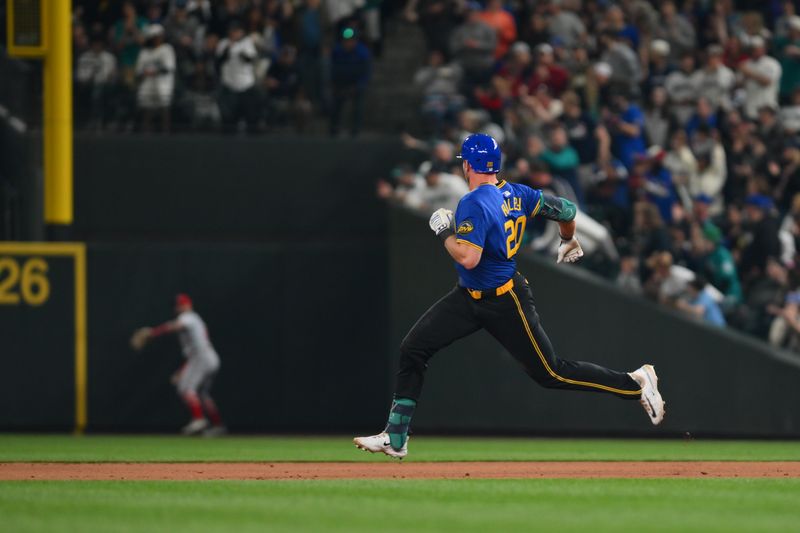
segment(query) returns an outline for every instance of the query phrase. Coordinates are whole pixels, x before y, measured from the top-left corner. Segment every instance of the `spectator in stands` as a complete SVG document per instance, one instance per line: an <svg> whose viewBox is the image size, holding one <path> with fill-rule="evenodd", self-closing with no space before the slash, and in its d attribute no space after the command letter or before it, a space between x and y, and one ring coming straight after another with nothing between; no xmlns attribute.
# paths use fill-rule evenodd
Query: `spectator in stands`
<svg viewBox="0 0 800 533"><path fill-rule="evenodd" d="M307 0L296 10L295 19L297 36L298 60L301 71L301 81L304 89L304 93L313 103L317 104L323 100L324 84L322 78L322 53L324 42L324 26L321 0Z"/></svg>
<svg viewBox="0 0 800 533"><path fill-rule="evenodd" d="M351 102L353 112L350 133L354 137L358 135L362 126L364 101L367 87L371 76L372 58L370 51L360 40L354 29L348 27L342 31L340 42L334 47L331 58L332 105L330 123L330 134L336 137L339 133L341 115L346 102Z"/></svg>
<svg viewBox="0 0 800 533"><path fill-rule="evenodd" d="M188 9L189 0L177 0L168 14L164 23L166 39L175 49L177 68L176 82L180 85L185 85L189 84L194 74L195 67L194 62L196 51L201 45L203 29L201 20L195 16L191 16Z"/></svg>
<svg viewBox="0 0 800 533"><path fill-rule="evenodd" d="M670 46L671 56L673 60L684 56L684 54L692 52L695 48L696 42L696 36L695 29L685 17L677 12L674 1L668 0L660 3L660 11L661 17L654 29L654 37L668 42Z"/></svg>
<svg viewBox="0 0 800 533"><path fill-rule="evenodd" d="M666 82L667 76L674 70L670 61L670 44L661 39L656 39L651 42L649 50L649 61L642 86L642 93L645 95L652 94L653 89L657 87L664 87Z"/></svg>
<svg viewBox="0 0 800 533"><path fill-rule="evenodd" d="M651 272L644 285L644 292L646 296L664 305L673 306L677 304L679 298L684 295L689 284L695 277L694 273L686 267L675 264L671 253L667 251L653 253L646 261L646 266Z"/></svg>
<svg viewBox="0 0 800 533"><path fill-rule="evenodd" d="M520 101L523 106L523 115L522 120L525 127L547 126L557 120L561 115L563 111L563 105L561 101L553 97L546 84L540 84L529 94L524 86L520 96Z"/></svg>
<svg viewBox="0 0 800 533"><path fill-rule="evenodd" d="M782 107L780 113L780 122L785 134L788 136L792 136L800 133L800 84L798 87L792 91L788 104Z"/></svg>
<svg viewBox="0 0 800 533"><path fill-rule="evenodd" d="M405 205L411 208L428 214L439 208L455 210L461 197L469 192L466 182L461 178L450 173L446 164L437 162L429 166L425 176L425 182L423 187L417 187L409 191L405 198Z"/></svg>
<svg viewBox="0 0 800 533"><path fill-rule="evenodd" d="M742 290L735 261L731 253L722 243L722 232L714 225L710 223L702 226L698 224L693 230L693 246L698 249L699 255L703 257L703 269L708 275L711 283L725 295L723 305L726 309L731 309L742 301Z"/></svg>
<svg viewBox="0 0 800 533"><path fill-rule="evenodd" d="M776 159L781 152L785 142L784 132L780 125L777 114L776 108L769 106L763 106L758 110L757 123L757 136L766 146L770 159Z"/></svg>
<svg viewBox="0 0 800 533"><path fill-rule="evenodd" d="M481 20L495 31L497 36L496 45L494 52L495 59L502 58L508 51L512 43L516 42L517 36L516 22L511 14L503 8L503 0L487 0L486 5L486 9L479 14Z"/></svg>
<svg viewBox="0 0 800 533"><path fill-rule="evenodd" d="M612 107L604 112L604 124L611 135L612 141L612 150L614 154L626 167L630 168L636 154L642 154L646 151L644 139L644 115L638 106L632 102L628 94L623 90L618 90L612 97Z"/></svg>
<svg viewBox="0 0 800 533"><path fill-rule="evenodd" d="M728 111L732 107L731 97L736 81L734 72L723 63L723 48L717 44L713 44L706 49L707 58L705 67L696 71L692 79L695 90L707 100L715 113L721 110Z"/></svg>
<svg viewBox="0 0 800 533"><path fill-rule="evenodd" d="M766 44L763 38L759 36L750 38L750 59L742 63L739 68L739 73L743 80L745 93L744 110L746 117L752 120L756 118L759 109L765 105L777 109L779 88L782 71L780 63L773 58L766 54Z"/></svg>
<svg viewBox="0 0 800 533"><path fill-rule="evenodd" d="M705 132L718 129L718 114L711 104L709 100L703 96L699 96L696 103L695 109L685 126L686 132L693 141L696 133L701 129Z"/></svg>
<svg viewBox="0 0 800 533"><path fill-rule="evenodd" d="M465 75L465 80L470 80L473 87L488 80L490 76L495 57L494 53L497 46L498 39L495 30L484 22L481 15L481 7L478 2L470 1L466 7L466 20L453 31L449 43L450 52L455 61L463 68Z"/></svg>
<svg viewBox="0 0 800 533"><path fill-rule="evenodd" d="M714 216L721 214L724 209L723 189L727 176L725 152L721 144L709 133L707 128L702 128L698 131L697 138L693 143L693 152L697 166L696 172L691 174L688 181L689 193L694 197L701 195L711 199L710 214Z"/></svg>
<svg viewBox="0 0 800 533"><path fill-rule="evenodd" d="M664 160L664 165L670 172L673 178L673 182L681 191L685 191L688 195L688 183L694 179L697 172L697 161L689 145L686 130L675 128L671 136L670 143L670 147ZM708 198L708 203L711 203L712 199Z"/></svg>
<svg viewBox="0 0 800 533"><path fill-rule="evenodd" d="M219 102L223 123L227 132L232 133L236 131L240 121L245 121L249 133L255 133L259 117L258 98L255 86L256 82L254 67L258 54L252 38L246 34L241 23L235 20L230 23L227 33L227 38L220 40L216 50L216 56L220 65L221 79L221 86Z"/></svg>
<svg viewBox="0 0 800 533"><path fill-rule="evenodd" d="M107 51L103 35L96 34L91 36L91 45L90 49L82 53L78 58L75 77L76 81L75 91L76 101L76 115L78 126L101 130L104 124L104 119L108 114L108 110L116 78L117 68L116 58Z"/></svg>
<svg viewBox="0 0 800 533"><path fill-rule="evenodd" d="M542 12L538 11L533 11L529 16L525 23L521 25L520 34L521 40L531 45L536 45L542 43L549 42L551 37L548 27L548 20Z"/></svg>
<svg viewBox="0 0 800 533"><path fill-rule="evenodd" d="M135 78L134 69L139 52L144 41L142 31L147 24L146 19L138 15L134 1L125 1L122 5L122 18L116 22L111 31L111 41L119 57L120 70L124 79L132 86Z"/></svg>
<svg viewBox="0 0 800 533"><path fill-rule="evenodd" d="M638 295L642 293L642 287L639 276L639 266L638 257L631 255L621 256L620 263L620 271L616 279L616 285L626 292Z"/></svg>
<svg viewBox="0 0 800 533"><path fill-rule="evenodd" d="M578 166L580 162L578 154L574 148L570 146L566 130L561 124L556 124L551 128L549 138L549 147L540 155L540 159L545 163L553 174L569 183L573 190L580 206L585 208L585 203L583 189L578 179L577 172Z"/></svg>
<svg viewBox="0 0 800 533"><path fill-rule="evenodd" d="M564 111L561 117L561 121L566 131L569 145L576 150L580 165L585 168L581 171L584 175L590 171L589 167L596 162L598 155L598 145L601 139L601 135L598 131L599 127L589 113L582 109L578 95L572 91L563 94L561 99Z"/></svg>
<svg viewBox="0 0 800 533"><path fill-rule="evenodd" d="M265 80L269 101L270 123L275 124L282 124L291 123L297 132L304 131L312 111L312 105L306 96L300 79L301 75L297 57L297 50L294 46L286 44L282 47L277 58L271 65L267 73Z"/></svg>
<svg viewBox="0 0 800 533"><path fill-rule="evenodd" d="M793 15L788 20L788 31L785 35L777 37L774 42L774 49L781 66L780 95L783 100L787 100L794 89L800 86L800 16Z"/></svg>
<svg viewBox="0 0 800 533"><path fill-rule="evenodd" d="M425 36L428 51L434 51L447 52L449 44L448 40L457 23L460 0L408 0L404 10L404 17L411 22L418 22Z"/></svg>
<svg viewBox="0 0 800 533"><path fill-rule="evenodd" d="M563 0L550 0L547 5L548 11L547 26L547 30L550 36L556 37L568 48L575 48L585 40L587 34L586 29L579 16L570 10L562 8Z"/></svg>
<svg viewBox="0 0 800 533"><path fill-rule="evenodd" d="M629 41L619 34L607 31L600 35L600 43L603 50L601 61L610 67L610 82L613 86L633 96L638 95L639 86L638 85L641 78L641 69L639 59L630 46Z"/></svg>
<svg viewBox="0 0 800 533"><path fill-rule="evenodd" d="M559 97L567 88L569 81L569 75L564 68L556 64L553 47L545 42L536 46L535 53L535 65L528 82L530 92L534 92L540 85L545 85L548 89L549 93L555 97Z"/></svg>
<svg viewBox="0 0 800 533"><path fill-rule="evenodd" d="M698 91L694 78L695 71L694 67L695 63L693 53L687 52L680 57L680 68L667 76L665 82L665 87L669 98L671 110L679 126L684 127L694 111L697 99L699 95Z"/></svg>
<svg viewBox="0 0 800 533"><path fill-rule="evenodd" d="M463 108L465 99L459 90L463 75L461 67L456 63L446 63L444 53L439 50L432 50L429 54L428 64L417 71L414 77L414 84L421 92L423 96L422 107L422 115L429 119L434 132L440 133L443 127L453 122L456 114Z"/></svg>
<svg viewBox="0 0 800 533"><path fill-rule="evenodd" d="M184 120L198 131L217 130L221 122L221 114L218 103L218 99L215 93L215 84L216 80L213 68L208 68L206 63L199 61L194 64L195 70L187 86L183 92L180 104ZM211 49L213 55L214 45Z"/></svg>
<svg viewBox="0 0 800 533"><path fill-rule="evenodd" d="M726 324L722 311L711 295L706 289L706 280L701 276L696 276L694 280L690 281L687 285L686 290L686 299L677 299L676 304L678 309L699 320L708 324L720 327L724 327Z"/></svg>
<svg viewBox="0 0 800 533"><path fill-rule="evenodd" d="M789 208L790 212L786 215L792 215L800 213L800 204L797 203L797 196L800 191L800 140L795 138L788 142L782 151L782 157L780 163L776 165L779 172L775 175L776 180L772 188L772 193L774 198L778 199L778 203L782 210Z"/></svg>
<svg viewBox="0 0 800 533"><path fill-rule="evenodd" d="M110 32L110 38L111 46L118 58L119 85L120 93L114 118L126 123L130 122L134 115L137 82L135 69L139 53L144 40L142 32L146 25L146 20L138 15L134 1L124 1L121 8L122 17L115 22Z"/></svg>
<svg viewBox="0 0 800 533"><path fill-rule="evenodd" d="M424 179L417 173L411 165L404 164L396 168L392 171L392 178L390 182L384 179L378 180L376 190L377 196L382 199L395 203L399 205L404 205L406 197L411 191L425 187Z"/></svg>
<svg viewBox="0 0 800 533"><path fill-rule="evenodd" d="M766 263L765 273L748 284L744 309L746 310L741 329L757 336L768 339L770 328L774 318L776 308L784 305L789 288L789 272L779 261L773 258L767 258Z"/></svg>
<svg viewBox="0 0 800 533"><path fill-rule="evenodd" d="M770 305L767 311L775 316L770 326L768 339L770 344L778 348L782 348L796 352L800 352L800 290L795 289L787 294L783 306Z"/></svg>
<svg viewBox="0 0 800 533"><path fill-rule="evenodd" d="M643 257L648 258L657 252L667 251L670 247L669 235L662 218L658 209L654 204L644 201L639 201L634 204L632 236L633 249L639 257Z"/></svg>
<svg viewBox="0 0 800 533"><path fill-rule="evenodd" d="M638 28L634 25L628 23L625 12L622 7L616 4L609 4L604 13L602 20L598 22L598 27L603 30L608 31L612 31L622 36L627 39L633 49L638 49L640 45L640 33Z"/></svg>
<svg viewBox="0 0 800 533"><path fill-rule="evenodd" d="M748 197L745 204L747 224L746 229L747 243L741 251L740 268L744 280L750 281L764 274L768 259L780 257L780 243L778 239L778 224L771 212L773 208L773 202L767 195L753 194Z"/></svg>
<svg viewBox="0 0 800 533"><path fill-rule="evenodd" d="M784 38L788 36L791 30L791 25L792 21L796 15L796 8L793 0L781 1L782 13L775 22L774 31L776 38Z"/></svg>
<svg viewBox="0 0 800 533"><path fill-rule="evenodd" d="M671 173L664 163L666 152L659 146L653 145L643 154L635 155L636 163L632 172L631 181L631 188L642 187L639 194L657 207L663 220L668 224L673 223L673 213L674 207L677 202L677 196Z"/></svg>
<svg viewBox="0 0 800 533"><path fill-rule="evenodd" d="M142 113L142 128L145 132L150 130L155 116L160 116L161 130L165 132L170 130L171 106L174 92L176 61L174 50L170 44L164 42L164 28L159 24L153 24L146 27L143 32L144 38L144 46L137 59L135 72L139 82L137 93L137 104Z"/></svg>
<svg viewBox="0 0 800 533"><path fill-rule="evenodd" d="M644 112L644 131L648 142L652 145L667 146L669 142L669 133L674 127L673 121L669 112L667 93L663 86L654 86L649 97L649 103Z"/></svg>

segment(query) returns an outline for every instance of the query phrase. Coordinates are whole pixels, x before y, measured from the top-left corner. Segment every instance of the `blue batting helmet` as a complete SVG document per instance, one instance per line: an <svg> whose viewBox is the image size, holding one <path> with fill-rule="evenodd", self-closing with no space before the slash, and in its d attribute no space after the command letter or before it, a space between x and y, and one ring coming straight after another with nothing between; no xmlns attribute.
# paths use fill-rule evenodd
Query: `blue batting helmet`
<svg viewBox="0 0 800 533"><path fill-rule="evenodd" d="M482 133L477 133L467 137L463 143L461 153L458 157L468 162L473 169L479 173L496 173L500 172L501 166L501 150L496 140L490 136Z"/></svg>

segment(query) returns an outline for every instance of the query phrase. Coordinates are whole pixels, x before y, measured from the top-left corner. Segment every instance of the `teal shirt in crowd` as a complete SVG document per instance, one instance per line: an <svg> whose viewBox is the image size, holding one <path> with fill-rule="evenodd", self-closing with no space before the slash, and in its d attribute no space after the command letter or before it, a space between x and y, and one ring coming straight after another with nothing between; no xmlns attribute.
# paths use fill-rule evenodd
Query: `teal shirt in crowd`
<svg viewBox="0 0 800 533"><path fill-rule="evenodd" d="M780 81L780 94L784 96L790 95L795 88L800 87L800 58L796 57L791 57L783 52L786 47L791 45L800 47L800 40L796 40L792 41L785 37L781 38L776 38L774 43L777 56L782 68L782 73Z"/></svg>
<svg viewBox="0 0 800 533"><path fill-rule="evenodd" d="M550 169L557 172L560 171L575 169L579 164L579 157L577 151L570 146L562 148L560 151L546 150L540 155L540 159L547 164Z"/></svg>

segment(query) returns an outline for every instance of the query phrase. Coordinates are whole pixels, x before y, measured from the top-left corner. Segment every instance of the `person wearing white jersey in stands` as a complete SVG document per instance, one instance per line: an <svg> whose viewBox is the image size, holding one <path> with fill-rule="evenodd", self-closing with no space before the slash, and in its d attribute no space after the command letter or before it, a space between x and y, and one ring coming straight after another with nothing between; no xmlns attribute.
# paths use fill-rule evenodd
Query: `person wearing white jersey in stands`
<svg viewBox="0 0 800 533"><path fill-rule="evenodd" d="M745 91L744 109L746 117L752 120L756 119L760 108L765 107L778 108L778 97L782 68L778 61L766 54L766 44L763 38L759 36L755 36L750 39L751 59L747 60L739 67L739 71Z"/></svg>

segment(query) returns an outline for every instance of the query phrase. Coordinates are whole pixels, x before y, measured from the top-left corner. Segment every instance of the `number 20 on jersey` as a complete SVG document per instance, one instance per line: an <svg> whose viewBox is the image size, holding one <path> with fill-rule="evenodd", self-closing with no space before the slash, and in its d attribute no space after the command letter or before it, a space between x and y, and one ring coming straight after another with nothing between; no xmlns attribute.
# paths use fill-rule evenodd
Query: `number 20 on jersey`
<svg viewBox="0 0 800 533"><path fill-rule="evenodd" d="M521 216L513 220L506 220L504 227L508 236L506 241L507 249L507 258L512 258L518 251L521 244L525 229L527 217Z"/></svg>

